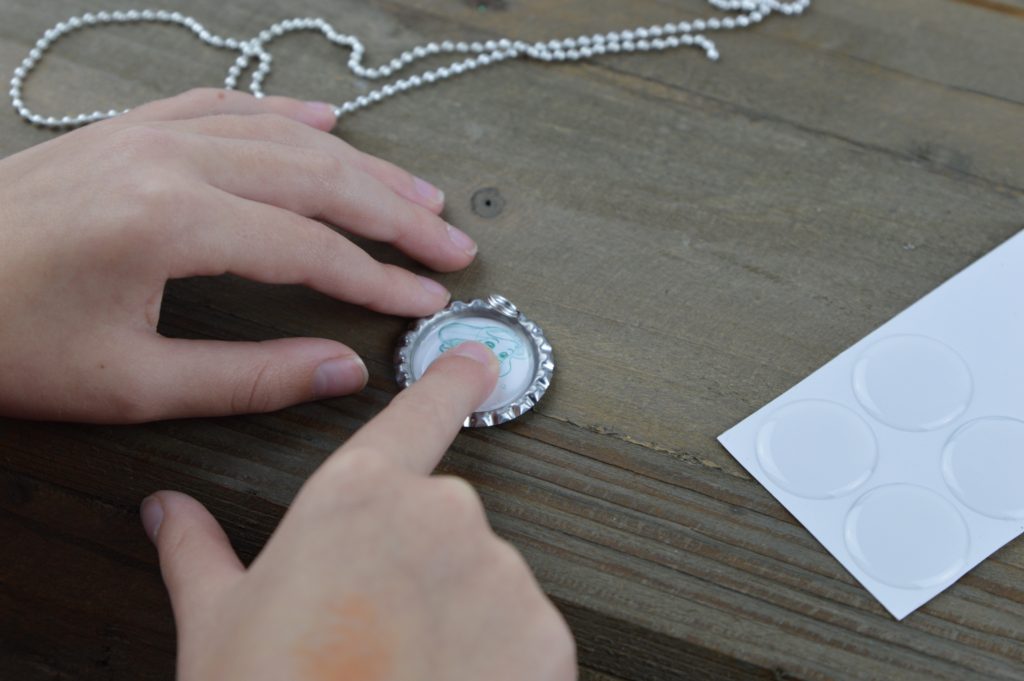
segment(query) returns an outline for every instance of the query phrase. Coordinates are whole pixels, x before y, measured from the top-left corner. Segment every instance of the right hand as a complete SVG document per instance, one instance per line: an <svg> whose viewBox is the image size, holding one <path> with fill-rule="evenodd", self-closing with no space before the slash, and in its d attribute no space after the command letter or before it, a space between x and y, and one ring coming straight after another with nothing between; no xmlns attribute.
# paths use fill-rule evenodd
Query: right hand
<svg viewBox="0 0 1024 681"><path fill-rule="evenodd" d="M492 352L478 343L465 343L443 355L425 375L339 449L307 482L262 553L247 570L238 560L220 526L197 501L175 492L159 492L143 502L143 522L157 546L179 633L179 681L281 681L570 681L576 678L575 647L565 622L540 589L520 554L491 531L478 496L466 482L453 477L428 477L470 413L487 398L497 380L498 366Z"/></svg>

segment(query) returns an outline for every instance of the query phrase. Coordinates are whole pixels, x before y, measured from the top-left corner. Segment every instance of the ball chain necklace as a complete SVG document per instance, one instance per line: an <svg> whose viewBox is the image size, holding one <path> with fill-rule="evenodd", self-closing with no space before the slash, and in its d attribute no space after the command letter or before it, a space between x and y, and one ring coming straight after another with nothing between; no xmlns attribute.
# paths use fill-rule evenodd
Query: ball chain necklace
<svg viewBox="0 0 1024 681"><path fill-rule="evenodd" d="M415 62L436 55L466 55L449 64L390 82L334 107L335 115L342 117L398 94L508 60L522 58L545 62L574 62L608 54L660 51L690 46L702 49L708 59L718 60L717 46L703 33L747 28L756 25L772 14L799 15L810 6L812 0L706 0L711 6L736 15L670 23L606 33L535 42L506 39L470 42L458 41L431 42L417 46L376 67L364 66L365 47L356 36L339 33L324 18L293 18L275 23L252 38L243 40L213 34L194 18L174 11L152 9L86 13L58 23L46 31L12 74L9 93L13 107L27 122L46 128L70 128L113 117L128 111L114 109L62 116L45 116L34 112L23 102L22 91L24 82L51 46L63 36L81 29L106 25L152 23L177 25L189 30L207 45L240 53L223 81L225 89L236 89L240 77L251 68L248 88L255 97L264 97L262 83L271 70L272 57L266 46L276 38L293 31L319 31L329 42L350 49L347 67L356 76L369 80L384 79L396 74Z"/></svg>

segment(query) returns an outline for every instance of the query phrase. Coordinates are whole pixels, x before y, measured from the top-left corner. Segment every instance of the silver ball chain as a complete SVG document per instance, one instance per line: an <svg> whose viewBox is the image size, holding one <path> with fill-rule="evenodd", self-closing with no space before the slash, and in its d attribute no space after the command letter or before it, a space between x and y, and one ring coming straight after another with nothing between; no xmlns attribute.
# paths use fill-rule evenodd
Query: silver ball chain
<svg viewBox="0 0 1024 681"><path fill-rule="evenodd" d="M349 48L348 69L356 76L370 80L388 78L415 62L438 54L475 55L422 73L396 80L334 107L335 115L342 117L400 93L512 59L523 58L544 62L578 61L608 54L660 51L689 46L701 48L709 60L718 60L717 46L703 33L747 28L759 23L773 13L798 16L810 6L812 0L706 0L712 7L737 15L661 24L621 31L536 42L504 39L471 42L455 41L431 42L417 46L376 67L363 66L365 47L357 37L337 32L324 18L295 18L277 22L246 41L212 34L196 18L173 11L150 9L87 13L61 21L45 32L14 72L10 82L11 103L19 115L30 123L47 128L70 128L113 117L128 111L114 109L56 117L37 114L26 105L22 97L23 83L51 46L63 36L84 28L113 24L158 23L178 25L188 29L206 44L240 53L223 81L226 89L235 89L242 74L252 66L249 89L257 98L265 96L261 85L271 70L272 56L264 47L277 38L292 31L318 31L332 43Z"/></svg>

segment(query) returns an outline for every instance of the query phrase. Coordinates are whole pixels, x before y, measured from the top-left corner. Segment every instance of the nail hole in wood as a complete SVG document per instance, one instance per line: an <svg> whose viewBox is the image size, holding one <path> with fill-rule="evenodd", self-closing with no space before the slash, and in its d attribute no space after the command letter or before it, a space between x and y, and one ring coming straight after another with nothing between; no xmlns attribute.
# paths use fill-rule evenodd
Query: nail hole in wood
<svg viewBox="0 0 1024 681"><path fill-rule="evenodd" d="M498 189L493 187L480 189L473 194L471 201L471 206L474 213L479 216L485 218L493 218L499 215L503 211L505 204L505 200L501 195Z"/></svg>

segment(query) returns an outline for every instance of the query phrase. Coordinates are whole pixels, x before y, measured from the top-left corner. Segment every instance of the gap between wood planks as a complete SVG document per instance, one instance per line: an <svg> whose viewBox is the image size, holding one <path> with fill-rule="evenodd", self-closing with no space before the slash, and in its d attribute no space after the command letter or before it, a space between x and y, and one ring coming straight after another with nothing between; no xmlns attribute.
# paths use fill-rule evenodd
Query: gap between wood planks
<svg viewBox="0 0 1024 681"><path fill-rule="evenodd" d="M1020 18L1024 18L1024 8L1013 6L993 0L952 0L955 2L983 9L1001 13Z"/></svg>

